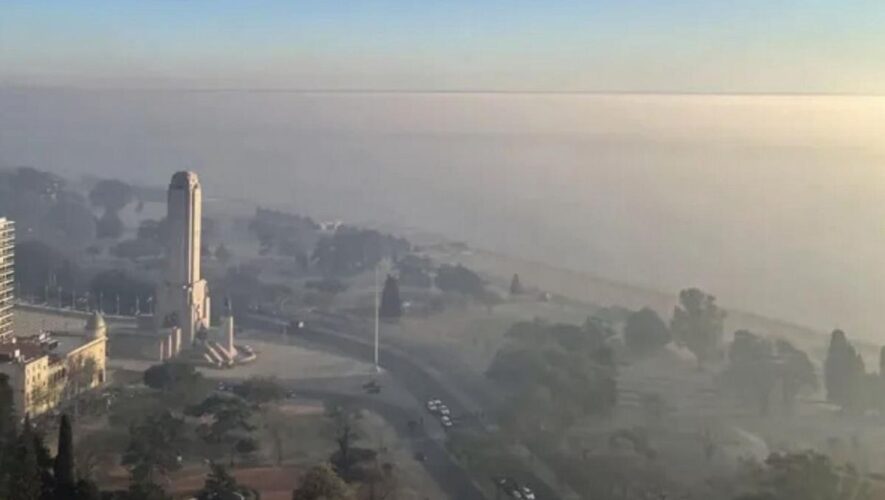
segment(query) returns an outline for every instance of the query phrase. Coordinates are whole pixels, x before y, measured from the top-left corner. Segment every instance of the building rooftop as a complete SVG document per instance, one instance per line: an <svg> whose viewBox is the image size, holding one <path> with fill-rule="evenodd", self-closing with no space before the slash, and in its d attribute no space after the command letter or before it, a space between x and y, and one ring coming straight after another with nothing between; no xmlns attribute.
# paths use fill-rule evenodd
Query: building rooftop
<svg viewBox="0 0 885 500"><path fill-rule="evenodd" d="M199 185L199 180L197 174L191 171L178 171L172 177L170 183L170 188L187 188Z"/></svg>
<svg viewBox="0 0 885 500"><path fill-rule="evenodd" d="M28 338L16 338L15 341L0 344L0 363L25 362L31 361L48 354L48 348L39 342L35 342Z"/></svg>

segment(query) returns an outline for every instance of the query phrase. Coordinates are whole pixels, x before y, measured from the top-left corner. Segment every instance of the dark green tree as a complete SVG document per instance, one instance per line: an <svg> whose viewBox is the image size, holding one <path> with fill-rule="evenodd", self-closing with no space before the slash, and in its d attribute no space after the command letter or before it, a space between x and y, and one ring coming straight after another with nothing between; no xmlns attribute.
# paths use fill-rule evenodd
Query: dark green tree
<svg viewBox="0 0 885 500"><path fill-rule="evenodd" d="M862 403L862 386L865 374L865 367L862 359L848 340L844 332L838 329L833 331L824 365L824 378L827 395L829 401L850 410L858 410Z"/></svg>
<svg viewBox="0 0 885 500"><path fill-rule="evenodd" d="M26 423L13 446L11 455L8 484L8 490L9 500L40 500L51 497L45 496L47 492L44 480L45 476L40 463L40 453L36 446L38 437L31 427L29 423Z"/></svg>
<svg viewBox="0 0 885 500"><path fill-rule="evenodd" d="M86 479L79 479L76 484L73 498L76 500L101 500L102 494L97 485L94 481Z"/></svg>
<svg viewBox="0 0 885 500"><path fill-rule="evenodd" d="M276 379L267 377L253 377L233 387L233 392L245 400L251 403L259 406L278 401L285 398L286 392L282 385Z"/></svg>
<svg viewBox="0 0 885 500"><path fill-rule="evenodd" d="M704 364L716 358L719 353L719 349L724 327L725 312L716 305L715 297L695 288L682 290L679 296L680 304L674 308L674 312L671 324L671 329L674 339L687 347L696 357L699 368L703 368Z"/></svg>
<svg viewBox="0 0 885 500"><path fill-rule="evenodd" d="M243 489L237 483L235 478L229 474L226 468L221 464L213 462L210 465L210 471L206 478L204 486L197 494L197 500L233 500Z"/></svg>
<svg viewBox="0 0 885 500"><path fill-rule="evenodd" d="M75 496L76 486L74 467L73 442L73 435L70 420L67 414L63 414L60 422L57 453L54 462L55 493L58 500L66 500Z"/></svg>
<svg viewBox="0 0 885 500"><path fill-rule="evenodd" d="M293 493L292 500L349 500L353 497L347 485L335 472L330 466L325 464L313 467L303 477L299 486Z"/></svg>
<svg viewBox="0 0 885 500"><path fill-rule="evenodd" d="M773 346L769 340L745 330L740 330L734 333L734 340L730 346L728 352L729 364L722 376L728 387L744 402L755 406L761 415L767 415L769 411L771 394L778 379L778 365L774 357Z"/></svg>
<svg viewBox="0 0 885 500"><path fill-rule="evenodd" d="M98 222L97 236L117 239L123 234L123 224L118 213L135 198L131 186L119 180L101 180L93 187L89 194L90 203L103 209L103 213Z"/></svg>
<svg viewBox="0 0 885 500"><path fill-rule="evenodd" d="M130 442L122 457L122 464L130 470L132 484L144 489L145 495L154 490L150 485L154 485L158 480L168 477L168 474L179 469L181 465L179 450L184 438L184 422L167 411L150 416L130 427Z"/></svg>
<svg viewBox="0 0 885 500"><path fill-rule="evenodd" d="M828 457L813 451L805 451L794 453L772 454L765 462L763 467L756 473L755 482L757 491L741 499L802 500L873 500L870 484L857 470L850 466L840 467L834 465Z"/></svg>
<svg viewBox="0 0 885 500"><path fill-rule="evenodd" d="M398 282L392 275L388 275L385 281L382 293L379 312L381 318L392 319L400 318L403 313L402 303L400 298Z"/></svg>
<svg viewBox="0 0 885 500"><path fill-rule="evenodd" d="M459 264L457 265L443 265L438 269L435 284L441 291L459 293L476 297L481 296L485 290L485 286L484 282L480 276L471 270Z"/></svg>
<svg viewBox="0 0 885 500"><path fill-rule="evenodd" d="M806 353L794 347L790 342L783 340L778 340L775 345L776 356L780 360L779 373L781 384L781 398L784 409L788 412L792 410L793 404L800 392L807 389L814 390L819 387L818 377L814 366Z"/></svg>
<svg viewBox="0 0 885 500"><path fill-rule="evenodd" d="M186 414L195 417L211 417L211 423L201 425L198 432L206 443L214 445L222 445L228 451L232 466L235 453L244 454L243 442L251 439L251 435L255 428L251 421L253 414L253 407L243 399L238 396L232 396L216 394L207 398L202 402L187 409ZM254 449L247 452L251 453Z"/></svg>
<svg viewBox="0 0 885 500"><path fill-rule="evenodd" d="M636 312L631 313L627 318L624 329L625 343L632 354L642 356L650 354L664 347L671 339L669 328L655 311L649 308L644 308Z"/></svg>

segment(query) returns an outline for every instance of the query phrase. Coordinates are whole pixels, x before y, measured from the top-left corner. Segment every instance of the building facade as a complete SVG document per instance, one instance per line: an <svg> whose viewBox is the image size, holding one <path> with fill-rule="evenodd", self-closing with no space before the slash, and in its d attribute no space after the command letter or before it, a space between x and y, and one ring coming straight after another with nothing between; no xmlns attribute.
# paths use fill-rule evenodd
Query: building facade
<svg viewBox="0 0 885 500"><path fill-rule="evenodd" d="M187 347L192 345L198 331L209 329L210 303L207 282L201 277L201 236L202 196L200 184L195 172L179 172L174 174L169 185L167 203L167 240L165 273L156 293L157 301L154 317L154 324L157 329L165 329L177 326L181 328L182 342Z"/></svg>
<svg viewBox="0 0 885 500"><path fill-rule="evenodd" d="M107 329L104 319L97 313L87 320L84 332L62 332L54 336L43 333L27 337L13 337L7 342L0 344L0 374L6 375L9 384L13 391L15 410L20 417L39 415L56 407L62 402L101 385L106 381Z"/></svg>
<svg viewBox="0 0 885 500"><path fill-rule="evenodd" d="M14 281L14 225L13 221L0 217L0 343L7 341L12 337L13 331Z"/></svg>

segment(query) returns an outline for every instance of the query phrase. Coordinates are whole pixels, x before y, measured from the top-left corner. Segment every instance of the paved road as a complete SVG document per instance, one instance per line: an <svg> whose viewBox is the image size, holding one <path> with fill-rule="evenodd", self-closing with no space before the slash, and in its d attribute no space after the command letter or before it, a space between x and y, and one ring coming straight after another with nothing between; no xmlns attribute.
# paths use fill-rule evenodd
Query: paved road
<svg viewBox="0 0 885 500"><path fill-rule="evenodd" d="M311 387L309 383L296 383L289 384L296 392L298 396L353 405L368 409L380 415L392 425L400 436L411 443L414 451L424 454L425 458L423 465L439 486L452 500L486 500L485 496L473 482L470 477L451 457L444 448L444 444L430 435L421 425L412 432L406 423L415 418L414 411L392 404L374 396L357 396L319 390Z"/></svg>
<svg viewBox="0 0 885 500"><path fill-rule="evenodd" d="M420 402L437 397L445 402L459 421L459 426L484 430L488 429L480 413L481 405L466 399L463 391L451 384L446 383L446 379L455 378L458 374L444 373L430 373L436 370L417 354L403 351L395 346L382 344L379 357L381 366L402 385ZM310 347L327 349L359 359L371 362L375 354L366 327L341 316L327 315L320 317L310 317L308 333L287 336L290 341ZM241 320L242 326L270 333L270 337L279 339L280 333L287 321L281 318L252 316ZM520 478L536 492L538 500L555 500L559 498L555 491L542 480L526 471L524 476ZM484 391L472 399L480 399L488 396ZM462 500L457 495L452 500Z"/></svg>

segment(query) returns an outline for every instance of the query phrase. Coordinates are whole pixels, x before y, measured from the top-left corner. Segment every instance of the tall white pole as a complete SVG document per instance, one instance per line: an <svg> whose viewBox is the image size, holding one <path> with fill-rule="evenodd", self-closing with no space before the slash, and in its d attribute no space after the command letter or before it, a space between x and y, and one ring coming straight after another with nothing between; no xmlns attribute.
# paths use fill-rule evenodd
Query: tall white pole
<svg viewBox="0 0 885 500"><path fill-rule="evenodd" d="M374 341L374 363L376 372L380 372L379 357L379 343L380 321L380 296L379 269L380 265L380 261L375 267L375 318Z"/></svg>

